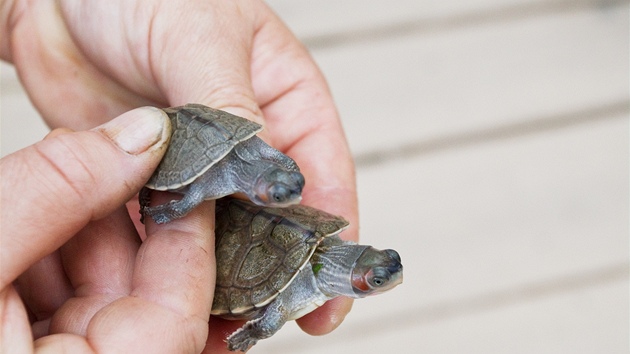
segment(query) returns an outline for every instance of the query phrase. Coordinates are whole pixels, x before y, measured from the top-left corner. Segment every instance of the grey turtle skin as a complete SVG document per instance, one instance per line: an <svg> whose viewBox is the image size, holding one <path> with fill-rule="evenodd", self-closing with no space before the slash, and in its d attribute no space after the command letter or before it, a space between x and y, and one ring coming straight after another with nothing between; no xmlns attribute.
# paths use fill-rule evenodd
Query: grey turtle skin
<svg viewBox="0 0 630 354"><path fill-rule="evenodd" d="M255 135L262 130L262 126L243 118L198 104L188 104L184 106L163 109L171 119L172 133L169 145L161 162L152 176L140 193L141 212L143 216L149 215L158 223L165 223L184 216L204 200L215 199L235 193L243 193L255 204L269 206L285 206L300 202L304 179L297 165L292 159L266 144ZM150 207L149 190L171 191L183 194L183 198L161 205Z"/></svg>
<svg viewBox="0 0 630 354"><path fill-rule="evenodd" d="M227 338L228 350L246 351L259 340L273 336L287 321L299 318L337 296L359 298L388 291L402 282L402 266L400 257L395 250L378 250L372 247L341 240L338 234L349 225L344 219L307 206L295 205L284 208L275 208L259 206L240 200L228 198L217 201L216 228L216 247L217 275L212 314L229 319L247 319L246 324Z"/></svg>

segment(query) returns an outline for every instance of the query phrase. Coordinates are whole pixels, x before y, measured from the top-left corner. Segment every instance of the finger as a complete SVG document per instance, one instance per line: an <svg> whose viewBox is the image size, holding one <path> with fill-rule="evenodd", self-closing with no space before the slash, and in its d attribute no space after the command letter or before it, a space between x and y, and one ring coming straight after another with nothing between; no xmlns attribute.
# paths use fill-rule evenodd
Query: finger
<svg viewBox="0 0 630 354"><path fill-rule="evenodd" d="M204 348L208 332L208 323L214 287L214 240L213 236L214 222L214 202L207 202L197 207L186 216L163 225L156 225L147 217L147 237L141 246L137 255L130 296L121 298L96 313L88 327L87 336L97 349L113 346L125 352L199 352ZM160 198L153 198L160 202Z"/></svg>
<svg viewBox="0 0 630 354"><path fill-rule="evenodd" d="M9 286L0 290L0 327L2 330L0 334L0 353L29 353L33 351L32 346L32 341L31 330L27 319L28 319L22 300L13 286Z"/></svg>
<svg viewBox="0 0 630 354"><path fill-rule="evenodd" d="M15 25L9 35L11 39L12 59L31 100L48 124L53 128L64 126L79 130L90 129L132 108L149 105L156 105L155 101L132 92L110 77L92 62L77 45L66 26L68 22L64 18L58 2L33 2L18 11L8 11L19 18L11 20ZM120 31L120 26L112 26L107 28L108 35L113 36L112 31ZM58 109L60 102L64 102L63 109ZM99 46L106 47L101 40Z"/></svg>
<svg viewBox="0 0 630 354"><path fill-rule="evenodd" d="M306 183L303 193L303 203L346 218L351 226L340 236L344 239L358 241L358 207L354 164L330 93L324 79L307 52L284 26L271 14L266 24L258 33L254 47L258 49L253 58L253 84L260 101L270 134L274 145L295 159L306 178ZM337 298L311 313L299 319L298 323L305 332L312 334L325 334L337 327L351 309L352 300L347 298Z"/></svg>
<svg viewBox="0 0 630 354"><path fill-rule="evenodd" d="M214 291L215 269L214 240L214 201L207 201L198 206L185 216L165 224L157 225L150 218L146 219L147 237L139 250L133 281L132 295L151 300L173 310L186 318L196 316L208 320ZM167 193L153 193L154 202L161 204L170 201L174 195Z"/></svg>
<svg viewBox="0 0 630 354"><path fill-rule="evenodd" d="M350 222L350 226L339 236L344 239L358 242L358 209L353 166L349 157L344 158L342 149L337 156L325 147L317 150L306 142L300 142L288 151L298 162L302 171L308 178L303 194L303 203L345 218ZM351 309L353 300L345 297L338 297L312 312L297 320L301 328L306 332L313 335L319 335L328 333L338 327ZM318 151L317 156L301 159L302 155L308 157L314 151ZM328 145L322 144L329 147L335 143L330 141ZM331 173L330 165L335 166ZM323 137L320 141L327 141Z"/></svg>
<svg viewBox="0 0 630 354"><path fill-rule="evenodd" d="M244 325L245 321L238 321L222 319L212 315L208 323L209 327L209 332L205 347L202 353L205 354L217 354L224 353L222 354L234 353L227 349L226 339L237 330Z"/></svg>
<svg viewBox="0 0 630 354"><path fill-rule="evenodd" d="M69 241L61 247L60 253L67 276L75 290L73 298L69 300L55 313L50 326L50 333L72 333L85 336L87 332L87 327L94 314L107 305L117 299L130 294L132 278L136 253L140 245L140 240L127 213L126 208L122 207L104 218L91 222Z"/></svg>
<svg viewBox="0 0 630 354"><path fill-rule="evenodd" d="M146 239L146 235L145 224L141 220L140 207L138 197L136 194L132 199L129 200L126 204L127 211L135 227L136 231L140 238L142 240Z"/></svg>
<svg viewBox="0 0 630 354"><path fill-rule="evenodd" d="M109 214L136 193L149 177L161 158L170 134L170 124L163 111L152 108L143 108L126 113L105 125L90 131L63 134L43 141L3 158L0 162L2 207L0 212L3 228L3 245L0 256L0 286L3 288L39 259L57 249L91 220L95 220Z"/></svg>
<svg viewBox="0 0 630 354"><path fill-rule="evenodd" d="M274 146L294 158L307 178L304 193L304 203L319 208L331 213L341 215L350 222L350 228L343 233L342 237L349 240L358 240L358 205L356 197L356 180L353 160L331 95L324 78L306 50L273 13L267 11L264 20L264 24L255 37L252 69L253 85L263 111L271 139Z"/></svg>
<svg viewBox="0 0 630 354"><path fill-rule="evenodd" d="M34 264L19 277L15 282L18 286L20 295L26 306L34 316L33 328L37 330L36 336L44 335L48 333L48 325L51 317L73 294L73 290L66 276L62 265L60 256L58 252L53 252Z"/></svg>
<svg viewBox="0 0 630 354"><path fill-rule="evenodd" d="M71 133L74 131L70 128L64 127L61 128L57 128L49 132L44 138L44 140L47 139L51 139L64 134Z"/></svg>
<svg viewBox="0 0 630 354"><path fill-rule="evenodd" d="M35 338L48 334L50 318L74 293L72 285L66 276L59 252L53 252L33 265L16 279L20 295L28 309L35 317L38 322L33 324L34 332L36 328ZM67 128L59 128L53 130L44 137L44 139L51 139L64 134L73 132Z"/></svg>
<svg viewBox="0 0 630 354"><path fill-rule="evenodd" d="M312 335L323 335L331 332L337 328L343 321L352 308L353 300L345 297L337 297L327 302L322 306L314 311L304 316L296 321L302 330Z"/></svg>
<svg viewBox="0 0 630 354"><path fill-rule="evenodd" d="M140 245L140 240L125 208L122 206L104 218L91 222L60 249L64 267L78 297L104 293L122 294L127 295L131 290L131 278L133 273L136 254Z"/></svg>

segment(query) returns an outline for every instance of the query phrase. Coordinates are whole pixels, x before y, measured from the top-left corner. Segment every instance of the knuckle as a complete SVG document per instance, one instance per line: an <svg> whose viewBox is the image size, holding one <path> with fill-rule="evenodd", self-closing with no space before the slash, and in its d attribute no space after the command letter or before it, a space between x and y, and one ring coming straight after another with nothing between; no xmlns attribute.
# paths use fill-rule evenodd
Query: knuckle
<svg viewBox="0 0 630 354"><path fill-rule="evenodd" d="M28 161L28 173L35 178L36 182L45 193L57 200L64 200L66 205L78 204L90 197L98 183L98 171L94 171L96 165L92 162L92 157L87 148L81 145L73 134L65 134L56 138L54 147L49 149L47 144L37 144L33 147L36 154L34 158Z"/></svg>

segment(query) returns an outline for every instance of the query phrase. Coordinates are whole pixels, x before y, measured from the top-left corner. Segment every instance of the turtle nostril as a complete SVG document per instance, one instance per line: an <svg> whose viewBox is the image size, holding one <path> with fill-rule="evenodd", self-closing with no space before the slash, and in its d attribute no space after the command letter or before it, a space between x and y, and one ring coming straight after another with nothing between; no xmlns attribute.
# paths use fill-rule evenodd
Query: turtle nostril
<svg viewBox="0 0 630 354"><path fill-rule="evenodd" d="M401 263L400 262L396 262L387 267L387 268L390 273L390 274L394 274L400 272L403 267Z"/></svg>
<svg viewBox="0 0 630 354"><path fill-rule="evenodd" d="M303 175L299 172L294 172L294 178L296 183L299 187L300 192L305 184L305 180Z"/></svg>
<svg viewBox="0 0 630 354"><path fill-rule="evenodd" d="M401 263L401 259L399 254L397 251L390 249L385 250L385 251L391 258L395 260L399 263Z"/></svg>

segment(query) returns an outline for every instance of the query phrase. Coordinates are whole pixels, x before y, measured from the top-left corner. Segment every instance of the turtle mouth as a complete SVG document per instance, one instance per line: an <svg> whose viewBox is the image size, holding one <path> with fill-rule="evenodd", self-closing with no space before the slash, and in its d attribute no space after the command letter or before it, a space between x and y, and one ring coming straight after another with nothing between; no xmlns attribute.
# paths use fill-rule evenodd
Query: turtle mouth
<svg viewBox="0 0 630 354"><path fill-rule="evenodd" d="M274 185L268 193L269 198L267 199L271 200L270 204L274 206L284 207L289 205L296 204L300 202L302 198L301 193L301 188L296 189L292 189L284 184L280 186Z"/></svg>
<svg viewBox="0 0 630 354"><path fill-rule="evenodd" d="M371 270L369 272L365 274L361 274L357 275L353 274L352 281L352 286L356 294L369 294L371 289L367 281L368 276L370 276Z"/></svg>
<svg viewBox="0 0 630 354"><path fill-rule="evenodd" d="M255 197L255 203L265 206L284 207L301 202L301 195L304 184L304 178L300 172L288 172L281 169L274 169L260 179Z"/></svg>
<svg viewBox="0 0 630 354"><path fill-rule="evenodd" d="M256 204L263 206L278 207L284 207L299 203L302 199L301 190L296 191L289 188L285 185L278 184L274 184L262 193L255 194L252 201Z"/></svg>
<svg viewBox="0 0 630 354"><path fill-rule="evenodd" d="M362 275L358 276L353 276L352 283L353 288L356 294L360 294L364 296L368 296L380 294L389 290L402 283L403 278L402 271L392 272L394 273L387 272L387 274L380 272L376 272L372 269Z"/></svg>

